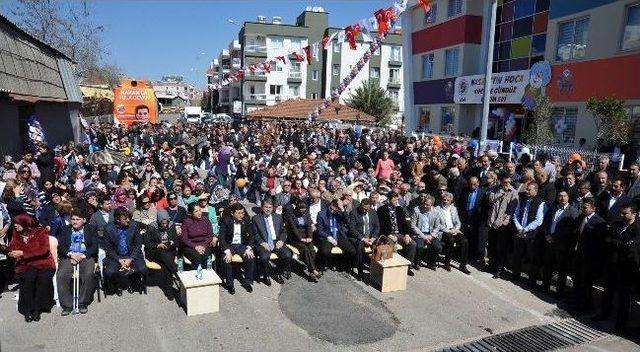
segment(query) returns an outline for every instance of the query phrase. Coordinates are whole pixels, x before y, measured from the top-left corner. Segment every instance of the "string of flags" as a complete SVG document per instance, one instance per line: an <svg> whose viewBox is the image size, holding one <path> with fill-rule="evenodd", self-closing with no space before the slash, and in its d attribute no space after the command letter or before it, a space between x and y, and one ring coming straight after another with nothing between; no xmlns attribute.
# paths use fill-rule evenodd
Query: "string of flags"
<svg viewBox="0 0 640 352"><path fill-rule="evenodd" d="M340 96L366 64L376 50L381 47L382 41L394 27L401 14L406 10L408 0L396 0L391 7L380 9L374 12L374 16L364 19L330 35L325 35L320 42L315 42L304 47L299 51L295 50L286 54L267 59L263 62L252 64L245 68L223 75L222 79L217 82L209 84L209 88L217 90L234 82L241 81L247 72L252 75L258 72L269 74L280 61L284 66L292 62L302 63L306 61L308 64L319 60L319 51L321 45L323 50L328 50L331 43L336 39L338 43L348 42L350 49L357 50L356 37L361 34L365 42L371 42L370 46L353 68L349 74L322 104L309 113L309 121L313 122L328 106ZM428 13L431 8L431 0L418 0L416 5L422 7Z"/></svg>

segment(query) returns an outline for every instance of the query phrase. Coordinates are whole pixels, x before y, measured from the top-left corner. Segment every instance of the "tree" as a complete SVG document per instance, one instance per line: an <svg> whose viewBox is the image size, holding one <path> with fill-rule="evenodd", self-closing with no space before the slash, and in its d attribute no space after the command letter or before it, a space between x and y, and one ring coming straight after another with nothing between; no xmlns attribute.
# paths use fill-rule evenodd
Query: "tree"
<svg viewBox="0 0 640 352"><path fill-rule="evenodd" d="M110 64L106 64L87 68L85 75L81 83L93 85L104 84L108 86L112 89L116 87L120 82L121 78L124 76L120 67L116 65Z"/></svg>
<svg viewBox="0 0 640 352"><path fill-rule="evenodd" d="M99 63L105 52L102 40L103 26L95 24L87 1L65 3L53 0L15 0L10 9L10 13L17 24L36 38L61 51L71 58L76 64L77 75L84 78L90 71L100 67Z"/></svg>
<svg viewBox="0 0 640 352"><path fill-rule="evenodd" d="M203 111L206 111L213 112L211 106L211 94L212 94L210 90L205 90L202 95L200 103L200 105Z"/></svg>
<svg viewBox="0 0 640 352"><path fill-rule="evenodd" d="M378 80L373 79L371 80L365 80L361 87L356 88L355 91L346 102L348 106L366 113L375 117L378 123L384 125L388 123L397 109L397 107L392 98L386 93L384 89L380 87Z"/></svg>
<svg viewBox="0 0 640 352"><path fill-rule="evenodd" d="M632 132L632 124L624 106L624 101L613 97L606 97L600 100L596 99L595 97L591 97L587 103L587 110L591 112L597 129L597 136L598 140L608 141L613 145L623 145L628 143Z"/></svg>
<svg viewBox="0 0 640 352"><path fill-rule="evenodd" d="M523 136L525 143L532 145L544 145L554 143L554 136L552 128L551 115L553 107L548 97L544 95L540 89L531 89L535 103L535 107L533 111L533 119L526 128Z"/></svg>

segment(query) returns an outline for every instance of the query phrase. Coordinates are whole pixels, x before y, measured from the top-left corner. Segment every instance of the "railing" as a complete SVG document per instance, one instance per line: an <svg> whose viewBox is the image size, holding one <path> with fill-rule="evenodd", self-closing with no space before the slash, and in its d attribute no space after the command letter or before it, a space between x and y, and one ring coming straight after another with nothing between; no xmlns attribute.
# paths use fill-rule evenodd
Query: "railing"
<svg viewBox="0 0 640 352"><path fill-rule="evenodd" d="M400 79L396 78L393 78L389 80L389 84L401 84Z"/></svg>
<svg viewBox="0 0 640 352"><path fill-rule="evenodd" d="M257 71L257 70L252 73L251 72L247 70L246 76L266 76L266 72L262 71Z"/></svg>
<svg viewBox="0 0 640 352"><path fill-rule="evenodd" d="M302 73L299 71L290 71L289 74L289 78L300 79L302 77Z"/></svg>
<svg viewBox="0 0 640 352"><path fill-rule="evenodd" d="M266 94L262 93L263 94L249 94L249 100L264 101L266 101Z"/></svg>
<svg viewBox="0 0 640 352"><path fill-rule="evenodd" d="M267 50L266 43L264 44L252 44L246 45L245 50L249 52L266 52Z"/></svg>
<svg viewBox="0 0 640 352"><path fill-rule="evenodd" d="M234 58L233 57L232 62L233 67L239 67L241 64L241 62L240 58Z"/></svg>

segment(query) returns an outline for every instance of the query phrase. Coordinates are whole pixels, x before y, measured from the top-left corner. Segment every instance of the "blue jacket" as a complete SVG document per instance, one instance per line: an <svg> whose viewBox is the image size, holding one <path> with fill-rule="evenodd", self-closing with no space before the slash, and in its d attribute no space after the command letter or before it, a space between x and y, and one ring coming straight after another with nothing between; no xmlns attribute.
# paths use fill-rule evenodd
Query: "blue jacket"
<svg viewBox="0 0 640 352"><path fill-rule="evenodd" d="M327 207L322 209L318 215L316 224L317 228L317 236L320 241L325 240L329 237L333 237L331 230L330 219L330 209L331 208ZM346 217L341 213L336 214L337 220L337 236L343 236L346 238L348 235L348 225Z"/></svg>
<svg viewBox="0 0 640 352"><path fill-rule="evenodd" d="M101 242L106 254L106 257L115 260L131 258L138 259L144 258L143 257L142 249L143 239L137 224L132 220L127 230L127 242L129 251L129 255L125 256L120 256L117 251L118 245L118 237L119 229L117 225L113 223L107 225Z"/></svg>

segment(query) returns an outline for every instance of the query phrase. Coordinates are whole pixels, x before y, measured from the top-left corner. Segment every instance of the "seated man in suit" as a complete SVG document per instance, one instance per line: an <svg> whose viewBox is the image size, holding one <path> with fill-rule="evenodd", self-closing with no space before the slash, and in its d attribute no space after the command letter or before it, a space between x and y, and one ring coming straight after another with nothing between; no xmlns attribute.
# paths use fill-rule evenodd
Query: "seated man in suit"
<svg viewBox="0 0 640 352"><path fill-rule="evenodd" d="M73 304L72 285L72 278L74 266L78 265L79 278L80 288L79 286L78 308L79 312L83 314L87 313L88 307L92 300L96 282L95 277L95 267L98 251L98 238L97 229L93 226L86 223L86 215L77 210L73 210L71 216L71 224L64 227L61 234L58 238L58 267L56 275L59 301L62 308L62 317L71 314Z"/></svg>
<svg viewBox="0 0 640 352"><path fill-rule="evenodd" d="M253 249L255 242L255 230L253 225L246 214L244 207L239 203L234 203L227 209L230 216L222 218L221 222L219 239L221 250L223 254L223 268L225 272L225 285L227 289L231 294L235 294L232 263L231 265L232 256L235 254L242 256L244 264L244 272L245 278L242 285L248 292L253 292L252 287L255 269L255 255Z"/></svg>
<svg viewBox="0 0 640 352"><path fill-rule="evenodd" d="M427 267L432 270L436 270L436 264L438 257L442 252L441 234L437 228L437 223L438 215L433 205L435 201L434 197L425 192L425 196L420 196L421 203L413 209L411 219L411 227L414 233L414 240L417 245L417 250L415 264L420 265L422 260L426 259Z"/></svg>
<svg viewBox="0 0 640 352"><path fill-rule="evenodd" d="M400 243L403 248L401 252L404 257L411 262L415 264L415 257L417 249L417 245L412 236L412 231L410 225L410 221L403 209L399 204L399 195L395 192L391 192L388 196L388 202L379 208L378 207L377 213L380 225L380 235L386 235L393 243L391 244ZM419 270L419 267L414 264L412 266L415 270ZM413 272L409 268L408 275L413 276Z"/></svg>
<svg viewBox="0 0 640 352"><path fill-rule="evenodd" d="M451 255L456 244L460 249L460 259L459 270L466 274L471 274L466 266L468 255L468 240L461 231L461 222L456 208L453 204L453 195L448 192L444 192L441 196L441 205L436 208L438 216L437 225L436 225L438 233L441 233L442 239L444 243L445 263L445 270L450 271L451 269L450 265Z"/></svg>
<svg viewBox="0 0 640 352"><path fill-rule="evenodd" d="M285 244L287 237L282 216L278 214L274 213L274 206L272 197L265 197L261 205L261 211L257 214L253 216L252 221L255 228L255 236L256 250L264 271L264 281L267 286L271 285L270 277L272 273L271 272L270 256L272 252L278 256L277 267L279 272L274 276L274 280L282 285L283 281L280 274L287 279L291 278L290 270L291 272L290 262L292 258L292 253Z"/></svg>
<svg viewBox="0 0 640 352"><path fill-rule="evenodd" d="M177 237L175 225L170 226L170 217L166 210L159 210L157 216L158 228L150 228L144 237L145 251L145 255L147 259L160 265L161 268L162 280L160 287L167 297L171 300L174 296L171 276L177 273L177 266L175 262L178 237Z"/></svg>
<svg viewBox="0 0 640 352"><path fill-rule="evenodd" d="M362 280L364 263L366 256L365 248L371 248L378 237L380 232L380 227L378 217L376 211L371 208L371 203L368 198L361 199L361 201L359 206L352 210L350 214L349 213L351 229L349 232L349 237L353 245L357 247L356 258L356 263L358 271L358 278Z"/></svg>
<svg viewBox="0 0 640 352"><path fill-rule="evenodd" d="M328 208L324 209L318 214L317 221L317 231L319 251L324 261L331 256L331 250L336 246L340 248L349 259L355 259L357 253L356 248L348 238L349 232L349 227L348 220L344 212L342 201L336 197L330 203ZM350 265L349 271L352 269Z"/></svg>
<svg viewBox="0 0 640 352"><path fill-rule="evenodd" d="M99 200L99 209L92 215L90 220L90 224L96 228L98 236L101 237L104 235L104 231L107 225L113 223L114 219L113 218L112 201L107 195Z"/></svg>
<svg viewBox="0 0 640 352"><path fill-rule="evenodd" d="M312 222L310 213L306 204L303 200L298 200L293 206L285 215L286 229L288 233L288 238L290 243L297 248L300 253L300 257L307 267L309 279L315 282L322 276L321 272L317 270L316 261L316 254L313 243L313 232L314 226Z"/></svg>
<svg viewBox="0 0 640 352"><path fill-rule="evenodd" d="M143 278L147 271L142 251L143 238L136 223L131 220L131 215L126 208L121 207L114 210L114 216L115 222L107 226L102 242L102 246L106 253L106 257L103 263L105 280L108 284L115 283L114 291L119 295L123 287L130 287L129 277L136 276L140 279ZM142 279L138 282L142 283Z"/></svg>

